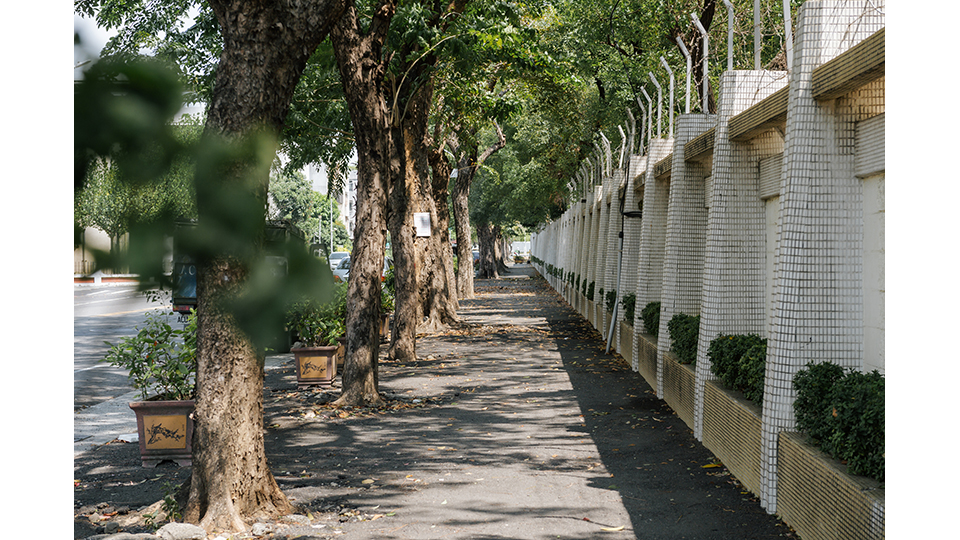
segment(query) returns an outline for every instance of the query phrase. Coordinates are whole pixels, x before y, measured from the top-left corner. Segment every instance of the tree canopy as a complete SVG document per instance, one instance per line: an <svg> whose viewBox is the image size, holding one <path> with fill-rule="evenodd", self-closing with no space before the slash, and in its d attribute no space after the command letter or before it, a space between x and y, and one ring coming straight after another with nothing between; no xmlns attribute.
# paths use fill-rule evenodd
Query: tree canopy
<svg viewBox="0 0 960 540"><path fill-rule="evenodd" d="M313 190L303 173L297 170L292 172L279 168L272 171L268 195L271 207L271 219L286 220L300 229L311 244L318 244L325 254L331 249L331 225L333 237L332 242L334 246L350 247L350 240L346 228L340 220L340 205L332 198Z"/></svg>
<svg viewBox="0 0 960 540"><path fill-rule="evenodd" d="M639 124L646 102L643 91L656 98L655 78L666 93L669 77L661 58L671 67L675 80L674 113L684 113L686 60L676 40L680 38L693 58L691 110L700 110L700 35L690 17L695 15L710 34L709 90L713 95L727 58L727 15L724 3L713 0L599 0L595 2L548 0L526 3L502 0L475 2L446 30L428 26L430 3L399 1L387 46L399 52L403 43L416 43L406 59L394 54L389 65L392 84L420 85L399 67L430 51L440 58L428 72L437 85L430 120L443 138L455 131L461 143L477 144L494 136L493 119L501 123L507 138L505 150L484 169L483 185L494 191L501 184L505 194L516 194L516 202L492 196L490 201L501 200L504 207L496 210L484 205L473 209L477 218L514 221L532 225L560 214L567 182L600 140L600 132L616 145L629 108ZM122 0L75 0L75 11L95 18L101 26L120 30L105 48L104 54L125 57L147 54L175 63L188 91L187 100L208 100L222 47L217 20L205 1L175 0L151 4L151 9L136 9ZM350 119L329 41L323 42L312 55L297 88L280 143L291 171L310 163L344 168L355 146ZM782 2L765 0L760 3L761 41L759 64L762 69L785 69ZM734 69L754 68L753 0L734 0ZM334 189L342 187L340 177L334 176ZM791 0L794 13L803 0Z"/></svg>

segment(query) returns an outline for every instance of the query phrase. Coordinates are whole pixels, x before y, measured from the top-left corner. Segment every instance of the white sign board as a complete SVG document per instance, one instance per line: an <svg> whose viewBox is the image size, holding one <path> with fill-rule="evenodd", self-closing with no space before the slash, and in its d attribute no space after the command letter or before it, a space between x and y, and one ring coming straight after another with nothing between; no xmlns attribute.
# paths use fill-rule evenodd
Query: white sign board
<svg viewBox="0 0 960 540"><path fill-rule="evenodd" d="M414 213L414 223L417 237L427 237L431 236L431 219L429 211L424 213Z"/></svg>

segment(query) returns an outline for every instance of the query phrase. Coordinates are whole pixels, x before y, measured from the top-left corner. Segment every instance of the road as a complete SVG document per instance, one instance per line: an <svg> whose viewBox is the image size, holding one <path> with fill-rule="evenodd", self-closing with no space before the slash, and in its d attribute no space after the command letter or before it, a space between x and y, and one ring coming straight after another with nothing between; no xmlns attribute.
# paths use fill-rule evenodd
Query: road
<svg viewBox="0 0 960 540"><path fill-rule="evenodd" d="M75 411L119 396L132 390L125 371L100 362L110 347L103 342L118 342L121 338L136 334L136 327L143 322L145 314L151 310L169 311L169 304L162 306L160 302L151 302L133 285L101 285L97 286L76 286L74 294L74 403ZM170 324L176 324L178 316L171 313L169 317Z"/></svg>

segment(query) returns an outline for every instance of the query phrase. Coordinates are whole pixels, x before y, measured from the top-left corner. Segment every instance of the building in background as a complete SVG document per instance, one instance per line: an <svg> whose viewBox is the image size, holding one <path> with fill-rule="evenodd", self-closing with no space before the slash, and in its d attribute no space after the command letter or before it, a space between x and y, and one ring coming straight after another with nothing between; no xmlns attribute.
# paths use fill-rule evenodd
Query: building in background
<svg viewBox="0 0 960 540"><path fill-rule="evenodd" d="M356 162L355 154L350 160L348 176L343 189L334 197L340 208L340 220L346 228L349 236L352 240L355 227L357 177ZM303 168L303 173L312 186L314 190L328 196L329 178L325 167L309 164Z"/></svg>

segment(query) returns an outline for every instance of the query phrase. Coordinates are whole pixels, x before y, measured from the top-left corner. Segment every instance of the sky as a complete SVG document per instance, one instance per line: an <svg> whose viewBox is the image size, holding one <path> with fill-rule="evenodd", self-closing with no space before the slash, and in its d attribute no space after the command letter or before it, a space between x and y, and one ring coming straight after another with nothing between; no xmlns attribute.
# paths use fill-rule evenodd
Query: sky
<svg viewBox="0 0 960 540"><path fill-rule="evenodd" d="M73 19L75 32L80 35L82 46L74 46L74 65L87 60L91 60L96 58L109 38L115 35L115 31L107 31L98 27L94 21L74 14ZM75 78L79 78L79 74L80 70L75 69Z"/></svg>

